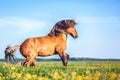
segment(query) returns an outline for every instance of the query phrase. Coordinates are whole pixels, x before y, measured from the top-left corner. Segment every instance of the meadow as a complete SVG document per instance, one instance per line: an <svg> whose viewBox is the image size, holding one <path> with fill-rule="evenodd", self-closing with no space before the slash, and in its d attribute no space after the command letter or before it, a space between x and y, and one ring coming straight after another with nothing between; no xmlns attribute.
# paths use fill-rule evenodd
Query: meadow
<svg viewBox="0 0 120 80"><path fill-rule="evenodd" d="M34 68L30 68L29 66L27 67L23 67L19 64L14 65L8 64L7 64L3 62L0 63L0 80L120 80L120 62L114 61L115 62L111 61L105 61L107 62L101 61L85 61L81 62L79 61L73 62L69 62L68 66L66 67L64 67L60 61L52 62L54 61L50 61L48 62L38 62L36 63L36 67Z"/></svg>

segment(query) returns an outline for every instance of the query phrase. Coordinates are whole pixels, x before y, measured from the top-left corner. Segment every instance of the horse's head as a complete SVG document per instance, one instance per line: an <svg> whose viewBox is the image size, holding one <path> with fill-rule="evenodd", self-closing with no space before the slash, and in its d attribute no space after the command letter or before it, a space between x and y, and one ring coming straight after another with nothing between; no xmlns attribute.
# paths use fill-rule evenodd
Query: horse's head
<svg viewBox="0 0 120 80"><path fill-rule="evenodd" d="M78 34L75 27L76 23L74 20L67 20L67 23L66 32L72 36L73 38L77 38L78 36Z"/></svg>
<svg viewBox="0 0 120 80"><path fill-rule="evenodd" d="M62 33L70 34L73 38L77 38L78 36L77 32L75 27L76 23L74 20L63 20L58 22L57 22L51 31L48 35L52 36L56 36Z"/></svg>

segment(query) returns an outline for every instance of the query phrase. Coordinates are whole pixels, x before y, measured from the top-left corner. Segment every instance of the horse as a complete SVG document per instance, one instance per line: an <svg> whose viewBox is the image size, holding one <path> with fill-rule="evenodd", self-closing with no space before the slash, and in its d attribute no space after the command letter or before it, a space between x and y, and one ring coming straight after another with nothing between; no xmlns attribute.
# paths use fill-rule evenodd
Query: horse
<svg viewBox="0 0 120 80"><path fill-rule="evenodd" d="M69 60L69 56L65 51L67 47L66 42L67 44L67 35L70 34L73 38L77 38L78 36L78 34L75 27L76 26L76 22L74 20L70 19L65 19L67 20L62 20L57 22L53 27L48 35L39 37L32 37L25 40L20 46L20 52L26 59L21 62L21 65L27 67L28 63L30 67L35 67L36 57L39 56L45 57L47 56L51 56L57 54L59 55L62 61L63 65L63 66L67 66Z"/></svg>
<svg viewBox="0 0 120 80"><path fill-rule="evenodd" d="M13 54L14 54L16 50L20 48L20 46L19 45L11 46L9 44L5 50L5 59L6 63L10 63L15 64L16 61Z"/></svg>

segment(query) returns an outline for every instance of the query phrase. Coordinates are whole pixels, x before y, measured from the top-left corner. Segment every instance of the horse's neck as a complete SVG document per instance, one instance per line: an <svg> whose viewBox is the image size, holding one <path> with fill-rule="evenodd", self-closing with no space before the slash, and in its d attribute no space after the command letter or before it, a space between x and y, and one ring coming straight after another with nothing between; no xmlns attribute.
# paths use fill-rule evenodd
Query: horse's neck
<svg viewBox="0 0 120 80"><path fill-rule="evenodd" d="M57 37L60 39L64 41L68 40L67 39L67 35L65 34L61 34Z"/></svg>

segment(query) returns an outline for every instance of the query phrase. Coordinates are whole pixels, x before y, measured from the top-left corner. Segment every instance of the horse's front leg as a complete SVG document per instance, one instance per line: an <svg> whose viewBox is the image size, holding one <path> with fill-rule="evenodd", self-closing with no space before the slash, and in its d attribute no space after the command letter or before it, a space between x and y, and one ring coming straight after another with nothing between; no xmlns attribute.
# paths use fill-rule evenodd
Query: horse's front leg
<svg viewBox="0 0 120 80"><path fill-rule="evenodd" d="M62 61L64 66L67 66L69 59L69 55L64 52L60 54L59 55Z"/></svg>
<svg viewBox="0 0 120 80"><path fill-rule="evenodd" d="M67 66L69 60L69 56L66 52L66 59L65 62Z"/></svg>

